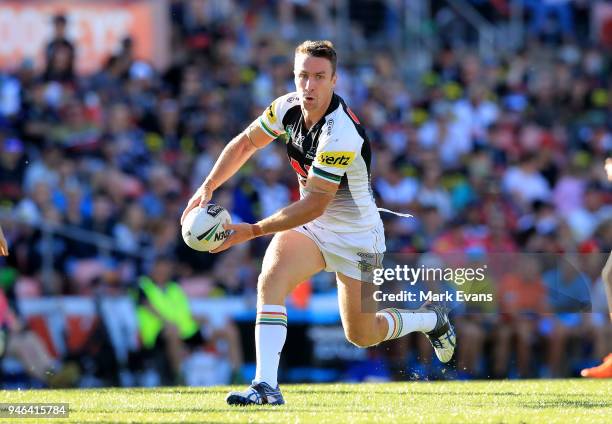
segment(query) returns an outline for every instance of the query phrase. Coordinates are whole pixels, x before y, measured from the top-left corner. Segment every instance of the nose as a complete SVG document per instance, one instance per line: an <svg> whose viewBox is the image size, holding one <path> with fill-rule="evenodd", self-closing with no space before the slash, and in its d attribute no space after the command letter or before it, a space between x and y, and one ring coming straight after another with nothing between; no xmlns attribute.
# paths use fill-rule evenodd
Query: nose
<svg viewBox="0 0 612 424"><path fill-rule="evenodd" d="M305 84L305 89L308 91L310 91L314 89L314 78L307 78Z"/></svg>

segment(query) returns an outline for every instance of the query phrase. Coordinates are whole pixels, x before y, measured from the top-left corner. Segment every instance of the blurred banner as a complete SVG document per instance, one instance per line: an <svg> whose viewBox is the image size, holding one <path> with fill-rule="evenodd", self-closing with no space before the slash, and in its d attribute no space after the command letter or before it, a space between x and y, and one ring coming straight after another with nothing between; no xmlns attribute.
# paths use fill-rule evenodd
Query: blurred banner
<svg viewBox="0 0 612 424"><path fill-rule="evenodd" d="M35 65L39 70L44 64L44 49L53 32L52 18L55 14L64 13L68 19L67 38L75 44L77 51L77 72L88 73L98 70L111 54L116 53L123 38L129 35L134 40L135 58L152 62L156 66L162 68L166 65L168 58L169 23L167 13L167 4L165 0L147 0L88 2L73 0L54 0L36 1L0 1L0 69L15 69L26 59L34 60Z"/></svg>

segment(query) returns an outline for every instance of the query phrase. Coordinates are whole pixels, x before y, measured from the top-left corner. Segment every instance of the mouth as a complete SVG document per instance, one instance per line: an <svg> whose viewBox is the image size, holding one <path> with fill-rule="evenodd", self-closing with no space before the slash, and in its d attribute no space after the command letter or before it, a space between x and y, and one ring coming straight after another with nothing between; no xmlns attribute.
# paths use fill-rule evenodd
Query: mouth
<svg viewBox="0 0 612 424"><path fill-rule="evenodd" d="M306 101L314 101L315 99L315 97L311 95L303 95L303 99Z"/></svg>

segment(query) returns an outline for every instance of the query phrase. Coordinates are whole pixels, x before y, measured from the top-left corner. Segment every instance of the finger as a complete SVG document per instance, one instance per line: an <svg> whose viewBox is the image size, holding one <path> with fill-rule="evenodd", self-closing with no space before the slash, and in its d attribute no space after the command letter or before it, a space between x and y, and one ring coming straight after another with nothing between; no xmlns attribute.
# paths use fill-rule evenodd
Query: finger
<svg viewBox="0 0 612 424"><path fill-rule="evenodd" d="M180 224L183 225L184 220L186 216L189 212L191 209L189 204L184 210L181 216L180 220Z"/></svg>
<svg viewBox="0 0 612 424"><path fill-rule="evenodd" d="M199 204L200 207L205 207L210 201L210 195L206 193L201 196Z"/></svg>
<svg viewBox="0 0 612 424"><path fill-rule="evenodd" d="M210 253L216 254L226 250L233 245L233 242L232 244L228 238L223 244L215 249L210 251Z"/></svg>
<svg viewBox="0 0 612 424"><path fill-rule="evenodd" d="M234 235L232 234L218 247L210 251L210 253L214 253L215 254L223 251L226 250L234 244Z"/></svg>
<svg viewBox="0 0 612 424"><path fill-rule="evenodd" d="M223 225L223 229L226 230L232 230L232 231L236 230L237 226L236 224L226 223L224 224Z"/></svg>
<svg viewBox="0 0 612 424"><path fill-rule="evenodd" d="M184 220L190 211L195 208L198 204L198 202L196 198L195 200L191 200L188 205L185 209L181 217L181 225L183 224Z"/></svg>

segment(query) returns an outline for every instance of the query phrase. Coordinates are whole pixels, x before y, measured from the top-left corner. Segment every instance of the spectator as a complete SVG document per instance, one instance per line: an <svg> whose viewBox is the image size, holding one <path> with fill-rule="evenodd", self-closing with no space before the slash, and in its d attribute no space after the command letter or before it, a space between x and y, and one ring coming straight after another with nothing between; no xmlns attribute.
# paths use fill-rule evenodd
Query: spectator
<svg viewBox="0 0 612 424"><path fill-rule="evenodd" d="M597 226L604 221L612 218L612 206L604 204L604 192L598 183L592 183L587 186L584 194L583 205L579 205L572 212L567 215L567 221L577 242L582 242L590 238Z"/></svg>
<svg viewBox="0 0 612 424"><path fill-rule="evenodd" d="M45 50L46 66L43 78L46 81L56 81L62 83L73 83L75 78L74 67L76 54L74 45L68 40L66 35L67 21L66 15L61 14L53 16L53 22L54 32L53 37L48 43Z"/></svg>
<svg viewBox="0 0 612 424"><path fill-rule="evenodd" d="M0 334L3 344L0 354L16 358L22 365L27 374L51 387L60 388L74 387L79 380L79 370L75 364L70 363L63 366L52 359L38 334L27 328L16 315L10 306L4 291L0 290Z"/></svg>
<svg viewBox="0 0 612 424"><path fill-rule="evenodd" d="M172 281L173 275L173 262L168 258L158 258L155 263L150 277L141 277L139 281L137 313L144 357L157 357L164 365L159 367L163 374L162 382L166 384L175 384L181 381L181 363L187 349L195 349L203 347L205 342L198 324L193 317L185 294L179 285Z"/></svg>
<svg viewBox="0 0 612 424"><path fill-rule="evenodd" d="M570 256L560 257L556 267L545 272L542 278L547 288L548 294L548 301L555 315L542 321L542 331L547 338L548 356L548 372L554 377L565 375L561 368L570 364L570 357L567 351L567 344L570 339L583 338L593 338L594 332L590 318L580 315L580 311L591 311L590 283L586 274L579 271L580 267L576 262L577 258Z"/></svg>
<svg viewBox="0 0 612 424"><path fill-rule="evenodd" d="M16 138L4 138L2 146L4 151L0 156L0 196L4 202L8 202L15 203L23 197L21 185L26 171L26 164L27 158L24 151L25 150L23 142Z"/></svg>
<svg viewBox="0 0 612 424"><path fill-rule="evenodd" d="M210 338L203 336L200 324L195 319L190 309L188 299L180 285L171 280L173 273L173 260L168 257L160 257L155 261L151 277L140 277L139 284L137 313L144 357L149 359L153 357L165 365L158 367L162 372L163 376L162 381L166 384L174 384L181 381L186 377L182 373L182 364L186 356L192 354L221 339L228 343L231 368L236 372L241 364L240 346L235 328L228 324L221 328L209 332ZM217 358L217 362L220 367L224 361Z"/></svg>
<svg viewBox="0 0 612 424"><path fill-rule="evenodd" d="M528 204L536 200L548 200L551 193L549 185L539 171L539 166L537 162L537 158L533 155L525 155L521 160L518 166L515 166L508 169L503 177L502 185L504 189L509 195L513 196L515 201L521 206L526 209Z"/></svg>
<svg viewBox="0 0 612 424"><path fill-rule="evenodd" d="M522 377L528 377L533 375L531 367L532 352L534 347L535 337L538 333L538 325L542 314L548 312L548 306L545 287L540 277L540 265L535 255L522 255L513 259L517 262L516 270L507 274L502 278L498 292L498 296L501 315L501 321L495 332L495 347L493 367L494 376L501 377L507 375L512 346L516 346L518 375Z"/></svg>

